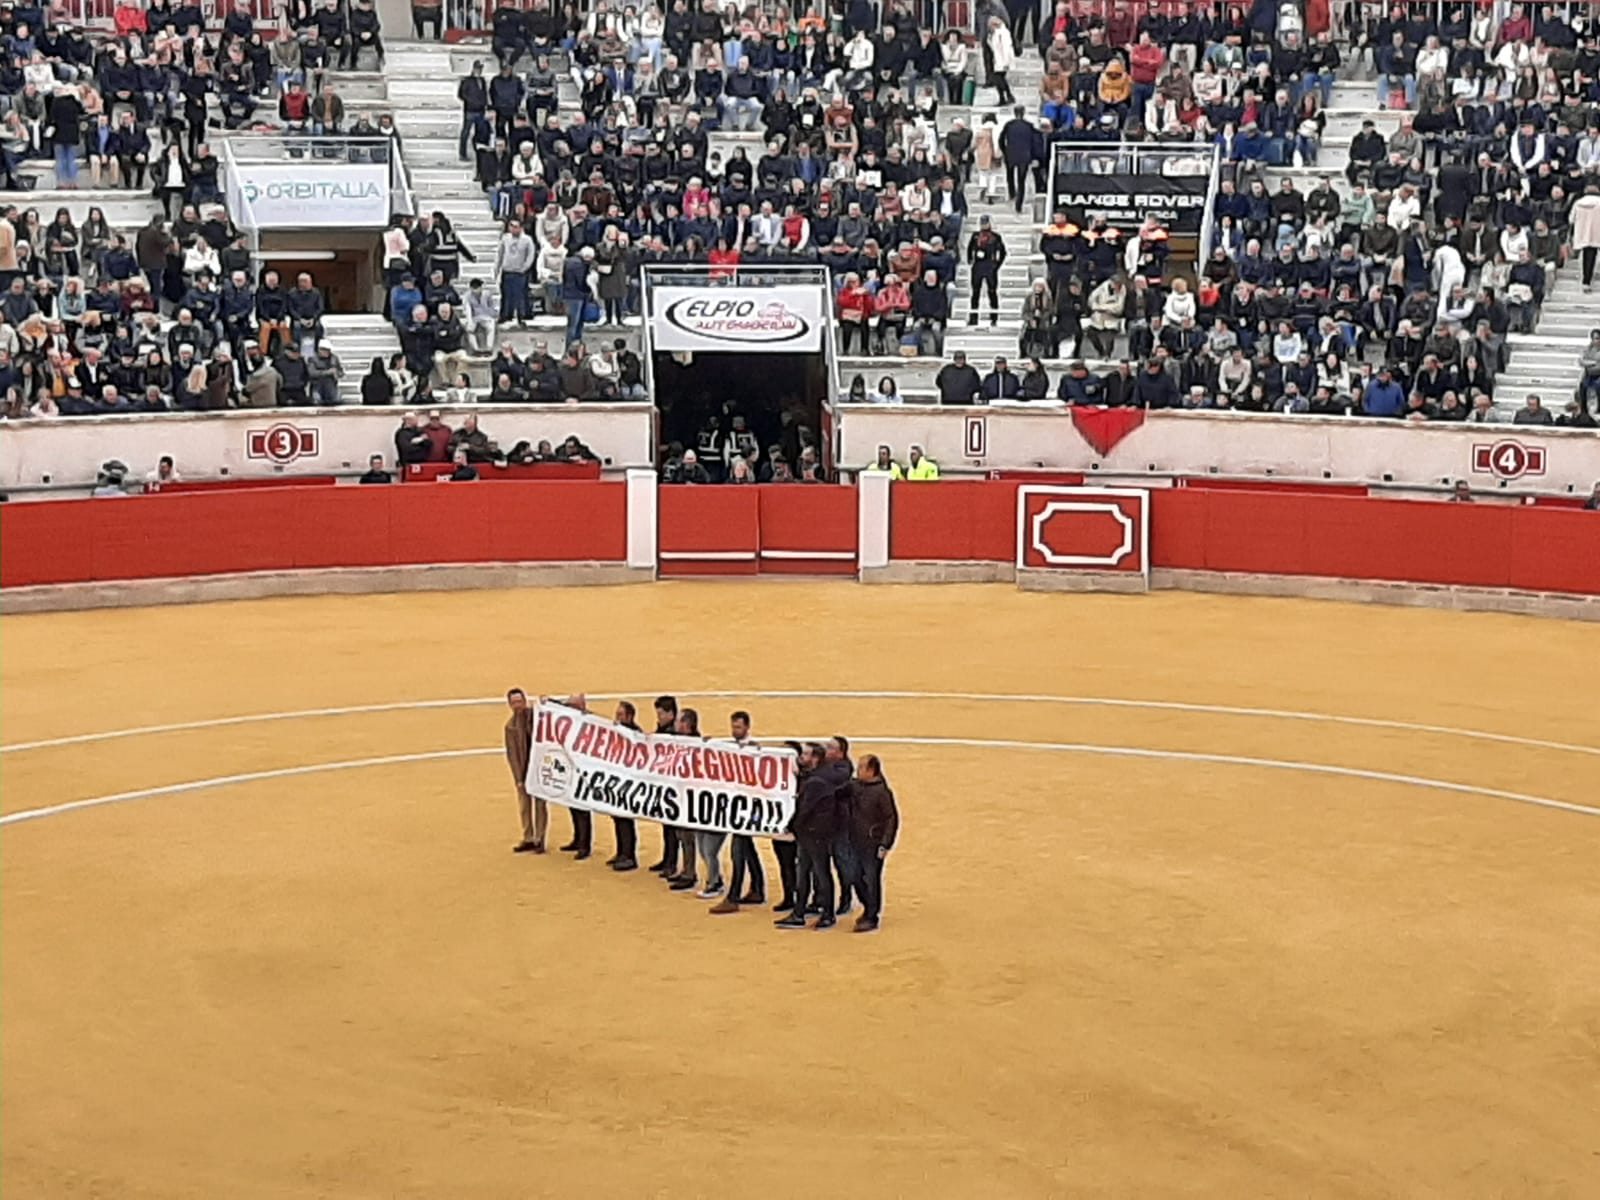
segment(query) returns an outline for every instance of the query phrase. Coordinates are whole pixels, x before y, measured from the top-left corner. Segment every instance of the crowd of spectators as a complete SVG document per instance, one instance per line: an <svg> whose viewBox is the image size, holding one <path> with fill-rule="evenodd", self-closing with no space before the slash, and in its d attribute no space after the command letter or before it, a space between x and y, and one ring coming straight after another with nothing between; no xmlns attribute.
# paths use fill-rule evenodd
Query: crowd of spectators
<svg viewBox="0 0 1600 1200"><path fill-rule="evenodd" d="M373 0L294 0L282 7L280 36L264 40L246 7L230 8L214 32L197 5L128 1L116 5L112 32L92 38L61 15L30 4L0 6L0 186L24 191L38 181L29 160L51 161L57 189L77 190L86 164L90 186L145 190L162 202L163 213L136 229L114 229L100 207L60 208L46 225L35 208L7 207L0 223L0 413L12 418L337 403L344 366L323 333L324 298L308 273L287 281L258 266L221 202L220 161L208 142L209 129L247 127L275 94L289 132L384 134L364 118L345 128L342 100L321 82L324 71L384 54Z"/></svg>
<svg viewBox="0 0 1600 1200"><path fill-rule="evenodd" d="M687 261L719 267L826 264L835 274L877 280L914 259L928 262L911 277L921 287L934 287L946 318L967 207L965 191L978 140L963 120L940 132L942 97L961 95L975 58L958 32L937 40L902 0L883 5L882 22L865 4L852 4L834 21L776 10L741 14L710 2L618 7L601 0L584 16L533 0L529 8L503 4L493 15L493 45L498 71L477 62L458 88L462 107L461 156L473 156L477 177L506 230L499 252L501 321L526 321L536 312L566 316L569 342L581 338L585 322L600 318L613 325L638 312L638 267ZM760 132L760 151L712 152L709 135L717 129ZM557 65L569 64L580 87L579 113L557 115Z"/></svg>
<svg viewBox="0 0 1600 1200"><path fill-rule="evenodd" d="M477 64L461 84L463 157L472 149L480 182L504 221L500 320L525 320L534 309L565 314L572 342L600 304L609 318L636 311L636 267L655 262L824 264L834 278L844 351L942 355L957 271L971 268L969 322L1000 316L996 282L1008 248L993 228L969 221L967 190L1005 190L1020 210L1030 182L1040 187L1054 141L1096 139L1216 142L1227 170L1195 273L1169 253L1169 233L1155 222L1132 234L1058 213L1040 237L1047 271L1021 302L1019 356L1125 355L1139 374L1156 358L1172 386L1141 393L1164 404L1453 416L1484 407L1509 356L1507 334L1533 328L1555 272L1576 248L1592 274L1600 215L1584 195L1600 178L1596 34L1565 7L1511 8L1500 22L1466 8L1340 6L1338 30L1327 7L1215 6L1127 5L979 6L976 45L955 30L938 37L909 5L886 4L880 20L862 5L831 13L731 15L712 3L616 8L600 0L585 17L536 2L528 9L503 4L493 19L496 72ZM1318 161L1333 84L1370 60L1378 107L1407 110L1388 138L1369 121L1352 141L1343 185L1272 183L1264 167ZM1009 105L1008 68L1031 33L1045 60L1037 113L940 125L940 107L970 99L977 79ZM579 82L581 115L558 117L555 64L566 55ZM711 153L710 129L760 130L764 152ZM1392 404L1384 372L1403 398Z"/></svg>
<svg viewBox="0 0 1600 1200"><path fill-rule="evenodd" d="M89 208L80 225L65 206L44 226L37 210L8 206L0 216L0 416L45 418L137 412L188 411L337 402L343 365L323 334L324 298L307 272L288 285L269 269L256 287L254 265L245 241L220 205L185 203L172 221L157 215L132 233L113 229L98 206Z"/></svg>
<svg viewBox="0 0 1600 1200"><path fill-rule="evenodd" d="M736 399L720 397L700 410L704 416L697 426L683 423L684 414L669 412L659 454L662 481L668 484L826 482L830 480L816 428L803 405L793 402L776 404L745 404ZM693 437L673 437L673 429L693 429Z"/></svg>
<svg viewBox="0 0 1600 1200"><path fill-rule="evenodd" d="M451 463L473 467L489 464L501 466L552 463L595 463L601 460L577 435L570 435L557 446L546 440L535 442L520 440L509 448L504 448L483 429L476 414L466 413L460 426L454 428L444 420L439 409L425 413L405 412L393 438L396 465L402 470L409 466L432 463Z"/></svg>
<svg viewBox="0 0 1600 1200"><path fill-rule="evenodd" d="M1278 7L1261 4L1215 17L1206 4L1177 16L1157 5L1084 18L1063 2L1040 30L1046 65L1040 119L1032 131L1018 113L997 139L1012 193L1019 198L1056 139L1205 140L1221 146L1224 175L1194 272L1171 252L1172 233L1153 221L1119 239L1116 229L1057 211L1040 235L1045 272L1020 303L1019 357L1034 360L1027 372L998 367L980 379L963 362L944 366L939 389L946 403L1057 396L1067 401L1450 419L1494 419L1495 382L1512 354L1507 335L1532 331L1557 271L1576 250L1589 288L1600 238L1600 43L1581 6L1510 7L1504 21L1431 5L1400 5L1343 29L1343 56L1325 8L1307 7L1304 22L1281 28ZM1368 119L1351 142L1344 181L1324 177L1308 189L1266 168L1317 161L1331 86L1370 51L1380 88L1379 107L1404 110L1387 138ZM907 319L904 296L889 272L846 278L839 292L847 330L875 320L895 335ZM1052 385L1040 360L1082 357L1086 344L1098 362L1125 360L1107 373L1073 369ZM1587 383L1574 396L1573 424L1589 425ZM1517 419L1550 419L1537 404ZM881 384L873 399L894 398L895 388Z"/></svg>

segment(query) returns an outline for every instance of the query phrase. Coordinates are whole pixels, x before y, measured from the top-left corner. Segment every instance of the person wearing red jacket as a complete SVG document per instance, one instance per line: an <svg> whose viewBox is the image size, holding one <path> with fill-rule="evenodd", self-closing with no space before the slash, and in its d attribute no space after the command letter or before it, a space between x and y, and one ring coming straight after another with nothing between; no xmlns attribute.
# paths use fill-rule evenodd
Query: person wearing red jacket
<svg viewBox="0 0 1600 1200"><path fill-rule="evenodd" d="M873 310L878 319L879 329L880 352L884 354L898 353L899 342L904 333L911 304L909 291L897 275L890 274L882 284L873 300Z"/></svg>
<svg viewBox="0 0 1600 1200"><path fill-rule="evenodd" d="M1153 41L1148 31L1139 34L1138 42L1131 49L1129 67L1133 85L1133 118L1142 124L1145 119L1145 108L1155 91L1157 80L1166 62L1166 54L1162 47Z"/></svg>
<svg viewBox="0 0 1600 1200"><path fill-rule="evenodd" d="M859 276L852 272L847 275L838 296L838 307L842 330L842 353L849 355L853 329L859 333L860 351L864 356L869 350L868 322L873 310L873 298L871 293L863 284Z"/></svg>

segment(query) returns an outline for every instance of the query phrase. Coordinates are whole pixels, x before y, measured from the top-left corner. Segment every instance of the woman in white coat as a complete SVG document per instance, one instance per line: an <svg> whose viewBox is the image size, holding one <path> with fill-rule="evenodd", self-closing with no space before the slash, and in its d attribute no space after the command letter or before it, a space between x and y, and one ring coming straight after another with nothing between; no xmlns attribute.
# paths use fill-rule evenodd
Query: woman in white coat
<svg viewBox="0 0 1600 1200"><path fill-rule="evenodd" d="M999 17L990 17L985 43L990 53L992 65L990 84L997 89L997 103L1006 106L1013 104L1015 99L1007 80L1007 74L1015 62L1016 55L1010 30Z"/></svg>
<svg viewBox="0 0 1600 1200"><path fill-rule="evenodd" d="M1582 196L1575 201L1570 211L1570 217L1574 251L1580 255L1583 287L1586 294L1593 291L1597 260L1600 256L1600 184L1590 183Z"/></svg>
<svg viewBox="0 0 1600 1200"><path fill-rule="evenodd" d="M1433 291L1440 297L1436 313L1442 317L1449 304L1453 289L1465 285L1466 269L1460 254L1453 244L1446 242L1435 248L1433 260Z"/></svg>

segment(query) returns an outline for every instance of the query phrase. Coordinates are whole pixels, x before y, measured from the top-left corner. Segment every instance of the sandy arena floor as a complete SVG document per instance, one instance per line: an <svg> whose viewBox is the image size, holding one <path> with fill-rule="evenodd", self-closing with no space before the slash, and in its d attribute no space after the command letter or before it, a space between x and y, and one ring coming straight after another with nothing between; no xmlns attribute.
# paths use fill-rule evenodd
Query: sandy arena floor
<svg viewBox="0 0 1600 1200"><path fill-rule="evenodd" d="M641 588L310 599L4 619L0 676L4 829L0 836L0 1181L8 1198L482 1197L1598 1197L1600 1180L1600 628L1528 619L1269 600L1047 596L997 587L864 588L835 583L680 583ZM880 934L778 932L765 912L715 918L647 873L613 875L608 821L590 863L509 854L516 831L497 697L513 683L536 691L683 697L719 733L732 707L751 707L759 735L850 733L882 755L904 815ZM254 714L288 717L29 747L40 740ZM14 822L23 811L128 792L135 798Z"/></svg>

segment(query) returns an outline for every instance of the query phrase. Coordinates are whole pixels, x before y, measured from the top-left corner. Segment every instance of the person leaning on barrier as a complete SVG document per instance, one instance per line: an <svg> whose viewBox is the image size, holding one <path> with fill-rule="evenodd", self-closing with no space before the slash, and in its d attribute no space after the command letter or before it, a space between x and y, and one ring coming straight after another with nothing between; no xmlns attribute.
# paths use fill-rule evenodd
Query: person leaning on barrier
<svg viewBox="0 0 1600 1200"><path fill-rule="evenodd" d="M877 450L877 457L872 465L863 469L862 474L887 474L892 481L905 479L904 472L899 463L894 460L889 446L880 444Z"/></svg>
<svg viewBox="0 0 1600 1200"><path fill-rule="evenodd" d="M965 351L956 350L950 362L941 367L934 380L942 404L967 406L977 403L983 382L976 369L969 364Z"/></svg>
<svg viewBox="0 0 1600 1200"><path fill-rule="evenodd" d="M908 452L908 467L905 474L907 480L918 481L938 480L940 476L939 469L934 461L926 457L921 446L912 444Z"/></svg>

